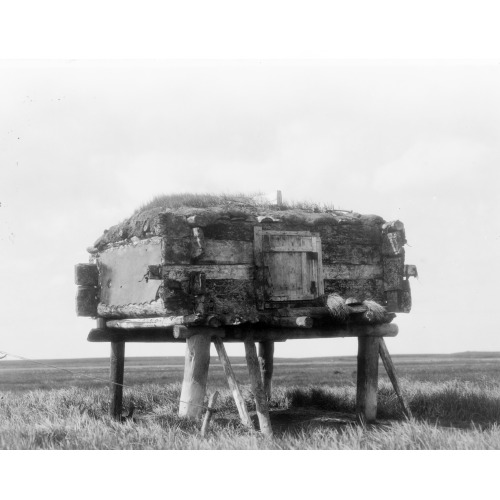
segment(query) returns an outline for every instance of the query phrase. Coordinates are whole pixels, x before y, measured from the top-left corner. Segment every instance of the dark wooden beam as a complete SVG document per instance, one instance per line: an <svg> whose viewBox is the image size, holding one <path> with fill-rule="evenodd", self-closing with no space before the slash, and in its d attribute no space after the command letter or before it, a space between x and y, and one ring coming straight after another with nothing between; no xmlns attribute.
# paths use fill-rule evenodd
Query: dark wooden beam
<svg viewBox="0 0 500 500"><path fill-rule="evenodd" d="M116 420L121 420L123 393L124 369L124 362L125 344L122 340L121 342L111 342L110 371L110 379L111 385L110 390L111 394L110 415Z"/></svg>
<svg viewBox="0 0 500 500"><path fill-rule="evenodd" d="M359 419L368 423L376 420L377 408L378 374L379 344L379 338L373 337L359 337L358 342L357 373L357 394L356 409Z"/></svg>
<svg viewBox="0 0 500 500"><path fill-rule="evenodd" d="M264 390L269 401L271 399L272 391L273 360L274 356L274 341L261 341L259 343L258 354Z"/></svg>

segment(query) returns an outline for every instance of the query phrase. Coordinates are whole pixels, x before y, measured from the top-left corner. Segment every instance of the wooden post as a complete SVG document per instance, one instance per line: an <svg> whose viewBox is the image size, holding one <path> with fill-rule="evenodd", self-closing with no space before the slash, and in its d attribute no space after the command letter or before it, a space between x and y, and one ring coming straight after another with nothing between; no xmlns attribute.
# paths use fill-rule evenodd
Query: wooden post
<svg viewBox="0 0 500 500"><path fill-rule="evenodd" d="M274 352L274 341L263 341L259 343L258 354L260 365L261 374L265 393L269 401L271 399L272 389L273 362Z"/></svg>
<svg viewBox="0 0 500 500"><path fill-rule="evenodd" d="M260 429L263 434L269 437L273 435L269 414L267 399L264 389L262 381L257 353L254 341L250 339L246 339L244 342L247 363L252 390L254 394L258 419L259 419Z"/></svg>
<svg viewBox="0 0 500 500"><path fill-rule="evenodd" d="M210 396L209 401L207 411L206 411L201 430L201 436L205 438L208 428L212 415L214 412L216 402L219 394L217 390Z"/></svg>
<svg viewBox="0 0 500 500"><path fill-rule="evenodd" d="M356 408L358 416L362 421L371 422L376 421L377 407L378 369L379 343L379 339L374 337L358 337L358 344L357 373L357 400Z"/></svg>
<svg viewBox="0 0 500 500"><path fill-rule="evenodd" d="M253 425L244 400L231 365L221 338L216 337L212 339L216 348L220 361L222 365L231 391L242 423L253 430Z"/></svg>
<svg viewBox="0 0 500 500"><path fill-rule="evenodd" d="M120 341L118 342L111 342L110 371L110 376L111 386L110 384L111 398L110 413L111 417L117 420L121 420L123 393L124 369L124 365L125 341Z"/></svg>
<svg viewBox="0 0 500 500"><path fill-rule="evenodd" d="M281 190L277 190L277 204L280 208L281 207L283 202L282 201L282 194Z"/></svg>
<svg viewBox="0 0 500 500"><path fill-rule="evenodd" d="M200 418L203 410L208 374L210 359L210 349L211 339L209 335L201 333L193 336L186 340L186 347L184 377L183 382L180 399L179 416L194 419Z"/></svg>
<svg viewBox="0 0 500 500"><path fill-rule="evenodd" d="M396 370L384 340L383 338L379 338L379 353L382 360L387 373L391 381L395 391L404 413L407 418L411 418L412 415L410 409L406 403L401 392L396 371Z"/></svg>

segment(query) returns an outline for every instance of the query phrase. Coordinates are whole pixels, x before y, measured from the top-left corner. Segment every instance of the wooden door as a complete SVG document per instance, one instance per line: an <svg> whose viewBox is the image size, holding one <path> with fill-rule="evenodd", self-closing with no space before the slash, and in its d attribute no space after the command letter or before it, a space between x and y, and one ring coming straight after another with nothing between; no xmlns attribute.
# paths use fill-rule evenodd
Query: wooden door
<svg viewBox="0 0 500 500"><path fill-rule="evenodd" d="M257 280L257 285L260 289L261 307L271 303L313 300L324 293L323 286L321 252L321 242L320 237L307 231L264 231L259 227L255 227L254 252L258 275Z"/></svg>

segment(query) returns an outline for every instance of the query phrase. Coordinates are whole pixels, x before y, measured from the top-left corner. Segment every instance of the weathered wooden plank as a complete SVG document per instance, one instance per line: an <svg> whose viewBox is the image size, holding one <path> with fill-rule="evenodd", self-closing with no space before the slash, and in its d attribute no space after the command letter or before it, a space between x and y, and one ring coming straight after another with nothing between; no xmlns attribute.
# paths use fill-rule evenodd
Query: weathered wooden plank
<svg viewBox="0 0 500 500"><path fill-rule="evenodd" d="M304 235L294 234L297 232L277 232L277 234L269 234L276 232L266 231L263 234L263 252L311 252L315 251L311 234L306 231Z"/></svg>
<svg viewBox="0 0 500 500"><path fill-rule="evenodd" d="M407 418L411 418L412 415L410 409L405 400L403 396L402 392L400 388L396 370L391 357L388 350L384 339L380 337L379 342L379 353L382 360L388 376L392 384L400 403L404 413Z"/></svg>
<svg viewBox="0 0 500 500"><path fill-rule="evenodd" d="M111 396L110 413L111 417L117 420L121 420L123 393L125 350L125 342L121 341L112 341L111 344L110 367L110 392Z"/></svg>
<svg viewBox="0 0 500 500"><path fill-rule="evenodd" d="M375 245L361 245L353 243L351 244L335 244L322 239L323 265L332 264L352 264L357 265L361 264L370 265L375 265L381 263L381 256L380 247Z"/></svg>
<svg viewBox="0 0 500 500"><path fill-rule="evenodd" d="M323 278L332 280L345 279L349 280L364 279L383 279L383 269L381 264L362 265L337 263L335 264L323 264Z"/></svg>
<svg viewBox="0 0 500 500"><path fill-rule="evenodd" d="M179 339L187 339L195 335L206 335L221 338L225 337L225 330L219 327L215 328L206 326L190 327L183 325L175 325L173 328L173 334L174 338Z"/></svg>
<svg viewBox="0 0 500 500"><path fill-rule="evenodd" d="M294 339L323 338L356 337L362 336L377 337L395 337L398 333L398 328L396 324L346 324L348 325L336 326L314 327L309 329L299 328L284 328L268 326L266 327L248 326L244 325L237 327L222 327L214 330L214 334L219 335L221 331L225 333L224 342L242 341L246 339L249 335L253 335L254 341L282 341ZM180 325L175 325L173 330L181 332L186 329L193 332L189 334L206 333L207 327L188 327ZM179 337L188 335L187 333L181 333Z"/></svg>
<svg viewBox="0 0 500 500"><path fill-rule="evenodd" d="M161 298L150 302L136 304L116 305L110 305L99 303L97 307L97 311L98 315L107 318L136 318L152 316L168 316L173 314L171 313L182 313L183 309L166 309L164 302ZM188 314L187 309L184 314Z"/></svg>
<svg viewBox="0 0 500 500"><path fill-rule="evenodd" d="M257 414L261 432L268 437L272 437L273 433L269 413L267 398L262 381L257 353L254 341L248 338L244 343L247 364L252 391L254 395Z"/></svg>
<svg viewBox="0 0 500 500"><path fill-rule="evenodd" d="M272 391L272 381L274 361L274 341L263 341L259 342L258 355L260 366L262 379L265 393L269 401L271 399Z"/></svg>
<svg viewBox="0 0 500 500"><path fill-rule="evenodd" d="M224 342L241 342L251 334L255 341L283 341L297 339L328 338L358 337L360 336L393 337L398 334L398 327L394 324L383 324L379 325L349 325L321 327L314 327L310 329L296 328L297 329L287 328L267 327L263 330L255 327L229 327L213 328L212 336L224 337ZM176 324L173 328L124 330L99 328L91 330L87 338L88 342L105 342L116 341L139 342L185 342L186 337L199 333L206 333L206 327L188 327ZM178 330L189 330L189 333L182 333L175 339L173 331Z"/></svg>
<svg viewBox="0 0 500 500"><path fill-rule="evenodd" d="M82 286L98 286L98 269L96 264L80 263L82 264L76 264L74 269L75 271L75 284Z"/></svg>
<svg viewBox="0 0 500 500"><path fill-rule="evenodd" d="M358 415L361 420L368 422L372 422L376 420L377 412L378 371L379 345L379 339L374 337L359 337L358 342L357 373L357 386L356 409Z"/></svg>
<svg viewBox="0 0 500 500"><path fill-rule="evenodd" d="M86 341L93 342L119 342L121 341L139 343L184 343L186 339L177 339L173 337L172 328L166 329L149 329L123 330L104 328L98 328L90 330Z"/></svg>
<svg viewBox="0 0 500 500"><path fill-rule="evenodd" d="M246 427L253 429L253 425L245 402L233 370L222 340L216 337L212 340L215 346L229 386L241 420Z"/></svg>
<svg viewBox="0 0 500 500"><path fill-rule="evenodd" d="M174 316L150 318L137 318L133 319L111 320L106 322L106 326L109 328L131 329L144 328L167 328L176 325L200 324L203 319L199 315L193 314L192 315L182 316Z"/></svg>
<svg viewBox="0 0 500 500"><path fill-rule="evenodd" d="M194 265L167 265L163 267L163 277L176 281L181 281L189 279L190 273L197 272L204 272L207 280L253 280L254 274L254 266L246 264L233 265L223 264L198 264Z"/></svg>
<svg viewBox="0 0 500 500"><path fill-rule="evenodd" d="M254 247L252 242L231 240L213 240L205 239L204 250L197 260L198 264L204 263L227 264L253 264L254 258Z"/></svg>
<svg viewBox="0 0 500 500"><path fill-rule="evenodd" d="M197 419L201 416L204 406L204 404L210 359L210 347L211 339L206 335L196 335L186 339L186 347L184 375L180 398L179 412L179 416L191 419Z"/></svg>
<svg viewBox="0 0 500 500"><path fill-rule="evenodd" d="M255 283L255 296L257 309L263 310L265 306L266 290L266 282L264 272L265 272L264 267L263 242L262 227L258 226L254 226L254 255L255 273L254 277Z"/></svg>
<svg viewBox="0 0 500 500"><path fill-rule="evenodd" d="M77 288L76 295L76 312L77 316L88 317L96 317L98 314L98 289L93 286L81 286Z"/></svg>

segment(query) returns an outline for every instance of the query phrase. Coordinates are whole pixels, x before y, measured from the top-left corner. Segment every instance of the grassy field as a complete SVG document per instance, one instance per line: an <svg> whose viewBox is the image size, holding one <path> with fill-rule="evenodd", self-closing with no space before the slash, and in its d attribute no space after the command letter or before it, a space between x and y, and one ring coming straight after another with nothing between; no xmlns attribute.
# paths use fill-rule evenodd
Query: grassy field
<svg viewBox="0 0 500 500"><path fill-rule="evenodd" d="M56 360L43 362L81 374L104 379L96 381L22 361L0 361L0 449L500 449L500 353L465 353L454 355L393 356L400 377L403 390L413 414L410 422L403 417L392 389L380 364L379 418L377 424L364 427L354 421L356 361L354 357L295 359L276 359L271 415L275 436L272 441L242 427L218 360L212 358L208 392L218 389L221 395L209 435L204 439L199 436L199 424L179 419L176 414L183 369L183 357L126 359L125 384L133 386L124 390L124 406L135 405L135 419L119 424L108 417L109 393L105 381L108 376L108 359ZM251 413L255 411L249 387L248 375L243 358L232 358L233 366Z"/></svg>

